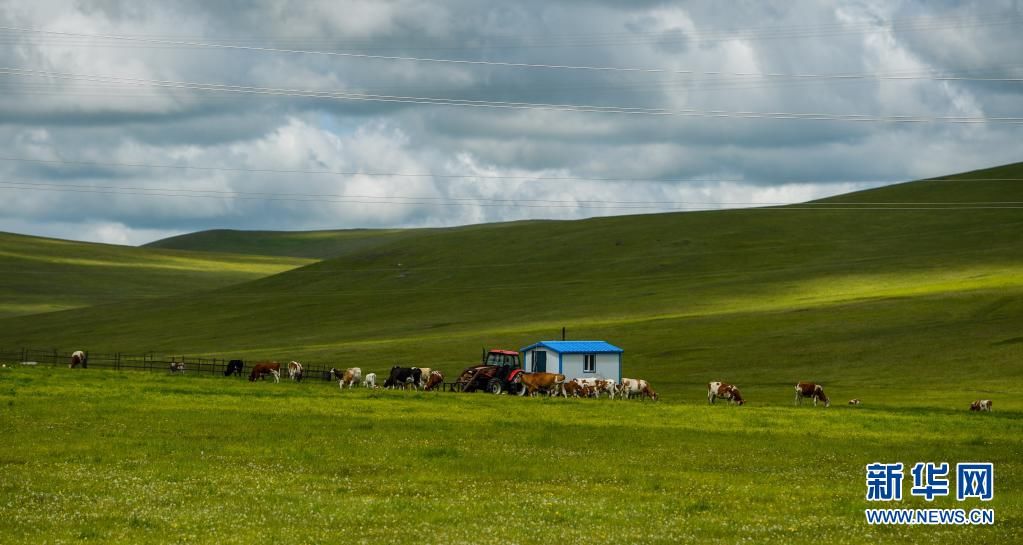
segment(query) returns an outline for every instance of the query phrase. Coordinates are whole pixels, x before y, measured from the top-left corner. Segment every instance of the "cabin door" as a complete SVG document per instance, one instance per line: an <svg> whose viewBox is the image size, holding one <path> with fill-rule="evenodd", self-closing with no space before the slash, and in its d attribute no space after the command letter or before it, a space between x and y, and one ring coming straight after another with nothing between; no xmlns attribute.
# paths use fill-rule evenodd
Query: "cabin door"
<svg viewBox="0 0 1023 545"><path fill-rule="evenodd" d="M547 351L532 351L532 372L546 372Z"/></svg>

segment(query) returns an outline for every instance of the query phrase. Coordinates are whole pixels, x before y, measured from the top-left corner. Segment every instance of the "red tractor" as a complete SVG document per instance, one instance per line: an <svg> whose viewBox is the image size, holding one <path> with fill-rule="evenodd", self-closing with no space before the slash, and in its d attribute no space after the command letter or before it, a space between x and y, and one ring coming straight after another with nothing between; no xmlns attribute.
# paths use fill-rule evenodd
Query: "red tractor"
<svg viewBox="0 0 1023 545"><path fill-rule="evenodd" d="M523 373L520 363L520 357L518 351L500 350L495 349L484 353L481 364L467 368L460 374L454 385L453 390L467 392L473 392L481 390L494 394L505 392L512 394L516 393L521 387L519 376Z"/></svg>

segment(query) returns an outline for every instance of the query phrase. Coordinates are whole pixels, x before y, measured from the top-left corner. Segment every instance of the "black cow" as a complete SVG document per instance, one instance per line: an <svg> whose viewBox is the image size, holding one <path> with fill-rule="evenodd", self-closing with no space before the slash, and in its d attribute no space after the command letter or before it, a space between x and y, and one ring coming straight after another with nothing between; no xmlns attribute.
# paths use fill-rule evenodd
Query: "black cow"
<svg viewBox="0 0 1023 545"><path fill-rule="evenodd" d="M384 384L384 388L400 388L404 389L408 384L417 390L422 378L422 370L416 367L405 367L395 366L390 369L390 374L387 380Z"/></svg>
<svg viewBox="0 0 1023 545"><path fill-rule="evenodd" d="M235 375L242 376L243 373L244 363L242 360L230 360L227 367L224 372L224 376L228 376Z"/></svg>

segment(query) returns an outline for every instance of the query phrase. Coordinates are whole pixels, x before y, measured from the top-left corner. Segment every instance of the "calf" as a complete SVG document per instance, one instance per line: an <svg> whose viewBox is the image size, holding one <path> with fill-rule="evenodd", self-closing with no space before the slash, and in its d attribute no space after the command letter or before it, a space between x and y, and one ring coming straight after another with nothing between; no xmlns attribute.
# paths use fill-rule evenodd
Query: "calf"
<svg viewBox="0 0 1023 545"><path fill-rule="evenodd" d="M745 403L740 391L736 386L726 383L716 381L708 383L708 402L713 404L718 397L725 399L740 406Z"/></svg>
<svg viewBox="0 0 1023 545"><path fill-rule="evenodd" d="M971 411L988 412L992 411L992 400L978 400L971 403L970 409Z"/></svg>
<svg viewBox="0 0 1023 545"><path fill-rule="evenodd" d="M857 398L853 398L855 399L851 399L848 403L850 405L860 405L862 401Z"/></svg>
<svg viewBox="0 0 1023 545"><path fill-rule="evenodd" d="M346 384L350 390L354 384L355 385L362 381L362 372L360 367L356 367L346 369L339 383L339 387L343 389Z"/></svg>
<svg viewBox="0 0 1023 545"><path fill-rule="evenodd" d="M617 388L617 384L613 380L609 380L602 378L595 378L579 378L573 379L583 386L589 388L591 397L598 397L603 393L607 393L610 399L614 399Z"/></svg>
<svg viewBox="0 0 1023 545"><path fill-rule="evenodd" d="M288 365L288 370L289 378L297 382L301 381L303 377L303 368L302 364L296 361L291 361Z"/></svg>
<svg viewBox="0 0 1023 545"><path fill-rule="evenodd" d="M267 375L271 375L274 377L275 383L279 383L280 373L280 364L277 362L262 362L254 364L249 376L249 381L251 382L257 379L262 379Z"/></svg>
<svg viewBox="0 0 1023 545"><path fill-rule="evenodd" d="M169 369L171 373L183 373L185 370L185 366L184 362L170 362Z"/></svg>
<svg viewBox="0 0 1023 545"><path fill-rule="evenodd" d="M438 370L431 370L430 375L426 378L425 383L424 390L431 391L439 387L443 387L444 378L442 372Z"/></svg>
<svg viewBox="0 0 1023 545"><path fill-rule="evenodd" d="M640 379L623 378L619 386L619 392L626 400L635 396L643 396L643 399L649 398L654 401L658 401L658 394L652 388L647 381Z"/></svg>
<svg viewBox="0 0 1023 545"><path fill-rule="evenodd" d="M799 382L795 387L795 405L801 405L803 398L813 398L815 408L819 400L824 402L825 407L830 407L830 401L824 391L822 386L818 384L810 382Z"/></svg>
<svg viewBox="0 0 1023 545"><path fill-rule="evenodd" d="M244 362L241 360L230 360L224 372L224 376L229 376L236 375L241 376L243 371L244 366Z"/></svg>
<svg viewBox="0 0 1023 545"><path fill-rule="evenodd" d="M535 373L520 373L517 378L520 383L520 390L519 395L524 395L527 393L532 396L541 391L551 393L555 396L559 394L568 397L563 387L566 377L562 374L537 372Z"/></svg>
<svg viewBox="0 0 1023 545"><path fill-rule="evenodd" d="M376 373L368 373L364 379L363 384L367 388L375 389L377 387L376 383L377 377Z"/></svg>
<svg viewBox="0 0 1023 545"><path fill-rule="evenodd" d="M415 389L417 389L422 380L421 370L416 367L407 367L393 366L390 371L389 377L385 382L384 387L389 389L394 388L400 388L404 389L408 386L412 386Z"/></svg>
<svg viewBox="0 0 1023 545"><path fill-rule="evenodd" d="M80 365L83 368L87 368L88 357L86 353L80 350L79 350L72 353L69 365L69 368L74 368Z"/></svg>

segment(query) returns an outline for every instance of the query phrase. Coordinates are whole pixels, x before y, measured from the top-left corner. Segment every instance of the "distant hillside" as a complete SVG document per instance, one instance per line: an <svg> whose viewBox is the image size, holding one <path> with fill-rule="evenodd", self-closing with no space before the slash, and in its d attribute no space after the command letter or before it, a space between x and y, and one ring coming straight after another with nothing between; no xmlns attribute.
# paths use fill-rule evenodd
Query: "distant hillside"
<svg viewBox="0 0 1023 545"><path fill-rule="evenodd" d="M370 248L401 237L407 231L399 230L354 230L300 231L293 232L273 231L210 230L176 236L152 242L144 246L150 248L221 252L244 254L315 258L320 259L341 256Z"/></svg>
<svg viewBox="0 0 1023 545"><path fill-rule="evenodd" d="M14 316L173 295L217 288L255 279L306 264L311 260L160 250L67 241L5 233L0 233L0 266L4 279L0 284L0 316Z"/></svg>
<svg viewBox="0 0 1023 545"><path fill-rule="evenodd" d="M70 346L308 359L333 364L383 368L399 361L453 370L477 358L481 346L519 347L542 338L554 338L567 326L570 338L605 338L625 348L628 372L692 388L709 379L785 384L800 378L883 389L894 378L953 387L967 380L972 385L1007 389L1006 378L1023 379L1019 358L1023 297L1023 209L978 202L1023 202L1023 183L990 181L997 178L1023 179L1023 163L958 176L958 180L915 182L833 198L819 205L602 218L578 221L495 224L444 230L413 230L377 238L372 245L285 273L206 293L35 317L30 320L0 320L0 345Z"/></svg>

